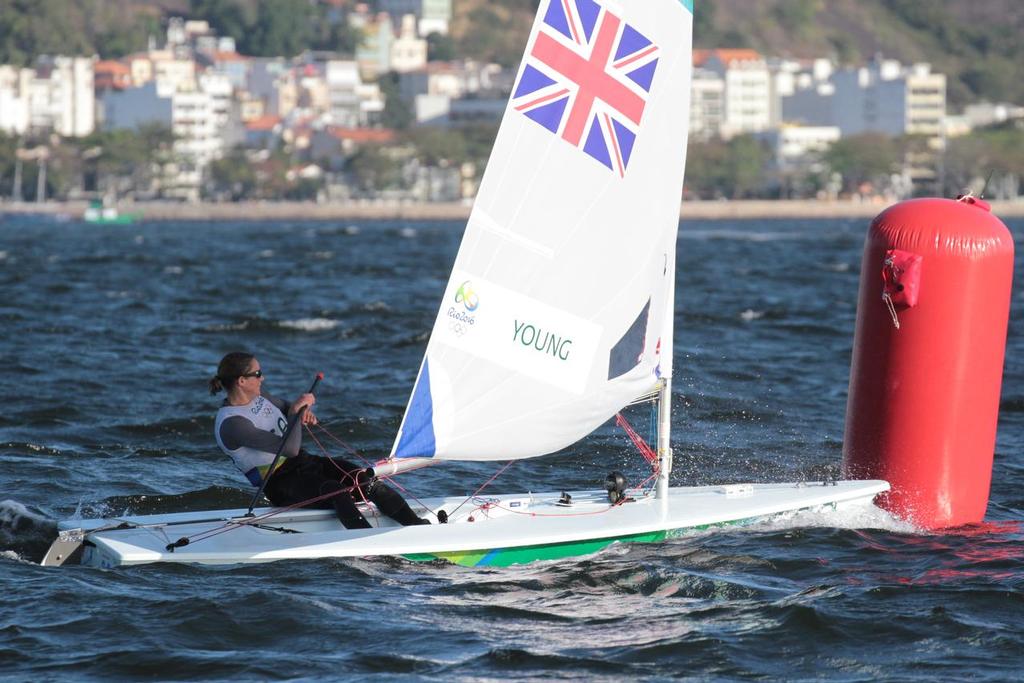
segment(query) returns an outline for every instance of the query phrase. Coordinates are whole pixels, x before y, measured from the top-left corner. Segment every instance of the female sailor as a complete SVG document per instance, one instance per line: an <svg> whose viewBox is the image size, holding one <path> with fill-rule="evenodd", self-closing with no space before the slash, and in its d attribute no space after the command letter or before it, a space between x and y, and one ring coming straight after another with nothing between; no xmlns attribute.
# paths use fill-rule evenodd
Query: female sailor
<svg viewBox="0 0 1024 683"><path fill-rule="evenodd" d="M266 477L265 495L276 507L308 503L309 508L334 509L342 524L349 529L370 528L370 524L358 509L354 496L373 502L379 511L403 525L430 524L427 520L418 517L399 494L375 478L372 468L362 468L341 458L314 456L301 449L302 428L293 428L283 441L289 419L298 414L301 425L315 425L317 420L311 409L316 397L307 392L291 403L261 391L264 377L259 361L253 354L232 351L219 362L217 373L210 381L211 395L225 389L227 396L217 413L215 423L215 440L254 487L259 487ZM282 457L273 472L268 472L280 448Z"/></svg>

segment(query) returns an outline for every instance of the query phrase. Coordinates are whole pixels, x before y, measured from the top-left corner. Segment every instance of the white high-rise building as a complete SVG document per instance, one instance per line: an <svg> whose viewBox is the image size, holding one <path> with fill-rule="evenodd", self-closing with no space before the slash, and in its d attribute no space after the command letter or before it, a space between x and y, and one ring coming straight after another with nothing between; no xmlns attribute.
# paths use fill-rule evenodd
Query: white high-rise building
<svg viewBox="0 0 1024 683"><path fill-rule="evenodd" d="M811 79L797 84L792 94L783 97L783 120L819 126L838 126L844 136L875 132L891 136L920 135L939 141L946 112L946 79L944 74L932 73L929 64L917 64L907 67L894 60L875 59L865 67L838 70L826 79Z"/></svg>
<svg viewBox="0 0 1024 683"><path fill-rule="evenodd" d="M34 72L30 69L20 68L8 65L0 65L0 132L15 135L22 135L28 130L29 122L29 111L27 94L29 89L29 84L34 77Z"/></svg>
<svg viewBox="0 0 1024 683"><path fill-rule="evenodd" d="M724 110L720 134L727 138L739 134L760 132L769 128L771 123L770 74L765 60L757 51L746 49L694 50L694 64L719 76L724 81L723 100Z"/></svg>
<svg viewBox="0 0 1024 683"><path fill-rule="evenodd" d="M33 69L19 69L8 66L0 67L0 130L19 134L51 131L64 137L81 137L91 134L95 128L95 98L93 64L95 58L58 56L40 58Z"/></svg>
<svg viewBox="0 0 1024 683"><path fill-rule="evenodd" d="M720 75L712 71L698 67L694 69L691 82L690 133L695 139L705 140L720 136L724 118L725 81Z"/></svg>

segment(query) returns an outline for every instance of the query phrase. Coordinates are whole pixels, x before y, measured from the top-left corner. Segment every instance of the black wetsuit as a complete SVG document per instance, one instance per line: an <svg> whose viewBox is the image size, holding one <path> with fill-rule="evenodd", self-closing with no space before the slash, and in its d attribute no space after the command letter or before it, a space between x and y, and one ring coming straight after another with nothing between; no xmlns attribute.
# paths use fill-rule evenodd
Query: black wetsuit
<svg viewBox="0 0 1024 683"><path fill-rule="evenodd" d="M302 428L297 426L289 435L282 451L284 461L269 477L264 491L268 499L276 506L296 505L327 494L334 494L322 500L310 503L307 507L319 509L334 509L341 523L348 529L371 528L370 524L358 510L356 501L368 500L374 503L379 511L403 525L425 524L430 522L417 517L406 501L396 492L375 478L371 469L360 467L344 459L314 456L300 449ZM228 450L246 447L273 454L281 446L282 438L274 433L262 430L245 417L235 415L224 420L220 425L219 440ZM284 414L288 414L289 403L268 395L263 395Z"/></svg>

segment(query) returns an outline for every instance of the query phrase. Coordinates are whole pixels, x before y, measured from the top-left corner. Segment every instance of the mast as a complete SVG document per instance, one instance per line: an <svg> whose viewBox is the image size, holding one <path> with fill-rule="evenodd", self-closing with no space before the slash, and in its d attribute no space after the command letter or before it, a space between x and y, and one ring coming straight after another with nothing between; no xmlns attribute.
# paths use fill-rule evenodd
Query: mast
<svg viewBox="0 0 1024 683"><path fill-rule="evenodd" d="M672 466L671 431L671 377L666 377L662 380L662 384L659 394L659 410L658 421L657 450L659 461L659 474L656 484L655 496L662 501L662 510L667 512L668 488L668 482Z"/></svg>
<svg viewBox="0 0 1024 683"><path fill-rule="evenodd" d="M661 502L661 512L667 515L669 482L673 461L671 442L671 409L674 342L676 267L676 252L678 229L678 222L676 228L672 230L666 247L665 262L665 297L662 333L662 358L660 365L662 376L659 398L659 412L657 442L657 450L659 461L659 474L656 484L655 495Z"/></svg>

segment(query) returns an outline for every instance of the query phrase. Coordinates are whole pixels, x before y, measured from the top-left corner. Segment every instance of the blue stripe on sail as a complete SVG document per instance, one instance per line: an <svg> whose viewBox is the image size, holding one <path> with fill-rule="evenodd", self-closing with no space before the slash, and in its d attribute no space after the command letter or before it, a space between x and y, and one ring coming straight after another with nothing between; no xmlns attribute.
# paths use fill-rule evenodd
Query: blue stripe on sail
<svg viewBox="0 0 1024 683"><path fill-rule="evenodd" d="M434 457L436 448L435 437L432 422L432 402L430 390L429 369L429 360L424 358L424 363L409 406L406 415L401 437L394 456L398 458L419 457Z"/></svg>
<svg viewBox="0 0 1024 683"><path fill-rule="evenodd" d="M685 7L689 10L691 14L694 12L694 0L680 0L684 7Z"/></svg>

